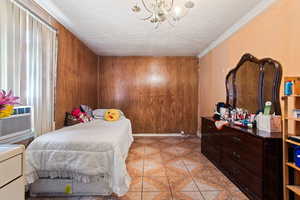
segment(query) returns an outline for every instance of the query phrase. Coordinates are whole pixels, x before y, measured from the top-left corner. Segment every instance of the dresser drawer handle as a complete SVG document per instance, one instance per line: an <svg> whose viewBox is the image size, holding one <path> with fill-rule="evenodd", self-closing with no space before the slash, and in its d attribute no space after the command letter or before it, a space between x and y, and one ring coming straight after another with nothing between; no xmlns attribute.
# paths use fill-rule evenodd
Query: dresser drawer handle
<svg viewBox="0 0 300 200"><path fill-rule="evenodd" d="M233 136L232 139L237 142L241 142L241 139L239 137Z"/></svg>
<svg viewBox="0 0 300 200"><path fill-rule="evenodd" d="M238 153L234 152L232 153L235 158L240 159L240 155Z"/></svg>

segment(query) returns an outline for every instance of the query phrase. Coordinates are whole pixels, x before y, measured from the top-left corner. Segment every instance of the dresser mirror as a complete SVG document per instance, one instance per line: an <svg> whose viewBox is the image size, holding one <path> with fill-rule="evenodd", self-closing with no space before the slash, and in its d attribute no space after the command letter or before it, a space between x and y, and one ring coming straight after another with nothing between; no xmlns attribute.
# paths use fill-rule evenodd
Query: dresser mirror
<svg viewBox="0 0 300 200"><path fill-rule="evenodd" d="M237 66L229 72L226 78L226 87L227 97L226 102L234 108L242 108L247 110L251 113L255 113L263 111L264 105L266 101L272 101L272 106L271 113L275 113L277 115L281 115L281 110L279 96L281 79L282 77L282 69L280 63L272 59L268 58L263 59L259 60L250 54L246 54L242 56L242 57Z"/></svg>

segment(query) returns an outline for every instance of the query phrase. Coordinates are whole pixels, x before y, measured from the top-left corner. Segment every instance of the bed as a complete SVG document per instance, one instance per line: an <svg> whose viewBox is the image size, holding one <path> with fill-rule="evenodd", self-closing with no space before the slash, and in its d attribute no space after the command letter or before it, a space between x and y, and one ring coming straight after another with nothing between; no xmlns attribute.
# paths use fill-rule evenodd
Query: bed
<svg viewBox="0 0 300 200"><path fill-rule="evenodd" d="M41 136L35 139L28 147L26 151L26 180L32 196L37 196L41 195L46 196L77 195L83 196L86 195L109 195L113 193L119 196L123 195L128 191L131 180L127 172L125 161L127 157L129 149L133 141L132 131L130 121L126 117L114 122L108 122L102 119L97 119L88 123L80 124L64 128Z"/></svg>

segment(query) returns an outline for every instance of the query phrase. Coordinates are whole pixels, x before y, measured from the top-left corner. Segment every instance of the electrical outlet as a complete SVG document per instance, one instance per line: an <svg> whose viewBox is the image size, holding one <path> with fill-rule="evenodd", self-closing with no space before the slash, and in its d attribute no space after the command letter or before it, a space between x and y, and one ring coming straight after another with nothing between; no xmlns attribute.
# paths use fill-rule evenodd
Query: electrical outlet
<svg viewBox="0 0 300 200"><path fill-rule="evenodd" d="M180 131L181 137L189 137L187 134L186 135L184 131Z"/></svg>

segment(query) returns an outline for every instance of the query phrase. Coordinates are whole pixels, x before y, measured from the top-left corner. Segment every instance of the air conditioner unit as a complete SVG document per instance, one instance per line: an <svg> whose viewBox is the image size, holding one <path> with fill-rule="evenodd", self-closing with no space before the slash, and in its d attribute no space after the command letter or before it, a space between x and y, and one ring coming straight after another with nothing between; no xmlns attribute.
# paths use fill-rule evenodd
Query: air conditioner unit
<svg viewBox="0 0 300 200"><path fill-rule="evenodd" d="M14 114L9 117L0 119L0 143L15 143L29 138L34 136L34 132L33 113L33 108L30 106L19 106L14 108Z"/></svg>

